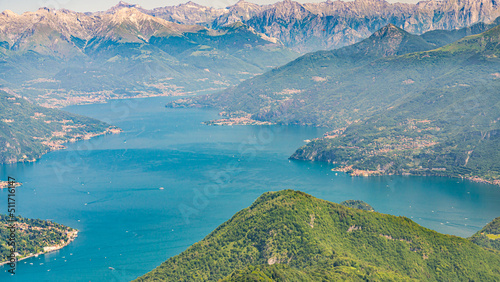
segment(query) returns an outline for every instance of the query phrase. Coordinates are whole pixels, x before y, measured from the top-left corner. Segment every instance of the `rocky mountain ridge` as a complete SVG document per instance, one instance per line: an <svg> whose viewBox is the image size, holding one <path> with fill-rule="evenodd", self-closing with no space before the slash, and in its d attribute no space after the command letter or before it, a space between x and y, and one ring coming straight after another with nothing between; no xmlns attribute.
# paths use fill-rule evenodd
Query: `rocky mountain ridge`
<svg viewBox="0 0 500 282"><path fill-rule="evenodd" d="M449 30L466 27L479 22L489 23L500 15L500 4L494 0L469 0L421 1L416 4L398 3L392 3L382 0L329 1L318 3L309 3L303 4L290 0L286 0L269 5L259 5L241 0L234 5L224 8L216 8L203 6L190 1L181 5L161 7L149 10L135 4L129 4L122 1L107 11L92 13L76 13L61 9L59 13L65 13L68 18L98 17L105 18L110 15L116 14L125 9L134 9L142 13L174 23L185 25L199 25L216 29L241 21L259 32L278 39L287 46L301 52L307 52L325 49L337 48L355 43L367 37L387 24L392 24L411 33L420 34L431 30L444 29ZM24 15L17 15L9 11L4 11L3 17L22 19ZM80 24L84 26L96 21L87 18ZM32 20L36 20L39 12L29 13ZM20 24L13 22L11 30L15 30Z"/></svg>
<svg viewBox="0 0 500 282"><path fill-rule="evenodd" d="M302 52L336 48L352 44L370 35L377 30L390 23L411 33L421 34L429 30L462 28L480 22L489 23L500 15L500 6L496 0L471 0L421 1L416 4L398 3L392 3L382 0L329 1L318 3L307 3L303 4L290 0L286 0L269 5L258 5L243 0L224 9L218 9L202 6L190 1L185 4L148 10L142 12L183 24L198 24L214 28L219 28L225 25L240 21L269 36L277 38L290 47ZM130 4L120 3L125 7Z"/></svg>
<svg viewBox="0 0 500 282"><path fill-rule="evenodd" d="M241 21L259 32L278 39L287 46L301 52L307 52L325 49L337 48L355 43L367 37L384 26L390 23L411 33L420 34L431 30L444 29L449 30L466 27L479 22L489 23L500 15L500 4L494 0L469 0L421 1L416 4L392 3L382 0L329 1L318 3L309 3L303 4L290 0L286 0L269 5L259 5L241 0L236 4L222 9L203 6L190 1L184 4L156 8L149 10L135 4L129 4L121 1L116 5L106 11L93 13L76 13L65 10L57 11L66 15L66 20L59 16L58 20L68 23L69 18L79 19L84 30L93 29L95 33L96 26L92 27L93 22L98 21L95 17L104 19L125 9L134 9L142 13L174 23L185 25L198 25L216 29ZM17 15L9 10L0 15L5 18L21 20L27 17L37 22L39 11ZM9 31L16 31L21 23L11 21ZM64 26L61 31L68 30ZM68 26L75 28L75 24Z"/></svg>

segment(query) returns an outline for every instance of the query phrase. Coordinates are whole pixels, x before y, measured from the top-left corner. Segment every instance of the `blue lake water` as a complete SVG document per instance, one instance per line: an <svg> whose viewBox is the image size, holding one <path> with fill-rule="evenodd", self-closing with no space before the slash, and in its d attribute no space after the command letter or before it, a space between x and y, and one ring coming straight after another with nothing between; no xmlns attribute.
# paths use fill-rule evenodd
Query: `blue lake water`
<svg viewBox="0 0 500 282"><path fill-rule="evenodd" d="M338 202L349 199L364 200L380 212L410 217L419 224L440 232L465 237L469 236L500 214L500 187L447 178L390 176L386 177L353 178L343 173L331 172L332 165L298 161L288 161L288 157L306 140L321 136L326 129L291 126L207 126L200 123L218 117L215 111L195 109L167 109L163 105L173 98L155 98L113 101L107 104L72 106L65 110L103 120L118 126L124 130L123 134L106 136L67 145L69 149L50 153L34 164L0 165L0 176L4 181L9 174L25 184L17 190L17 213L25 217L47 219L79 229L79 237L68 246L56 252L19 262L16 275L7 274L8 266L0 267L0 281L129 281L151 270L170 257L179 253L195 242L200 240L238 211L248 206L263 192L290 189L300 190L329 201ZM0 194L0 212L7 213L7 192L5 188Z"/></svg>

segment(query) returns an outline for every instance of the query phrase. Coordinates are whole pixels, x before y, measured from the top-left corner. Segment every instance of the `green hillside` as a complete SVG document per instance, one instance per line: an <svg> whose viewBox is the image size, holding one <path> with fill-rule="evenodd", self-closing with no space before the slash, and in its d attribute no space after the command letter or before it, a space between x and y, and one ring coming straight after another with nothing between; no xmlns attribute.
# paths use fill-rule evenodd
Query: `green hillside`
<svg viewBox="0 0 500 282"><path fill-rule="evenodd" d="M22 259L28 256L44 252L44 248L49 247L61 247L69 243L75 238L77 231L72 228L64 226L60 224L38 219L29 219L18 216L16 219L16 227L15 231L16 239L16 250L19 254L18 259ZM0 264L9 260L11 246L8 245L11 232L8 227L12 222L9 221L10 217L0 214Z"/></svg>
<svg viewBox="0 0 500 282"><path fill-rule="evenodd" d="M441 234L420 226L407 218L354 209L315 198L302 192L286 190L285 191L265 193L249 207L239 212L216 229L201 241L195 244L179 255L171 258L151 272L137 279L137 281L217 281L222 278L226 281L335 281L339 280L364 281L492 281L500 279L500 252L484 249L463 238Z"/></svg>
<svg viewBox="0 0 500 282"><path fill-rule="evenodd" d="M0 90L0 163L10 163L36 160L49 151L63 148L63 143L73 141L87 139L92 137L110 133L118 132L119 129L94 119L73 114L59 110L46 108L35 105L22 98L12 96Z"/></svg>
<svg viewBox="0 0 500 282"><path fill-rule="evenodd" d="M500 251L500 217L496 218L482 229L475 234L469 239L476 244L488 248L495 249Z"/></svg>

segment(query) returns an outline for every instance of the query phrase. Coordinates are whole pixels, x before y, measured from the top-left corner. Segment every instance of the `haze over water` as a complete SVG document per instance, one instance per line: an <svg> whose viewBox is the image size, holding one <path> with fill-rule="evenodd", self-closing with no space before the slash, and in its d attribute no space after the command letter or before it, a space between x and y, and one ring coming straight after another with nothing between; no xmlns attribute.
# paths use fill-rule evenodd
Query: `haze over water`
<svg viewBox="0 0 500 282"><path fill-rule="evenodd" d="M110 135L68 145L68 149L50 153L34 164L0 165L0 173L3 181L9 175L24 183L16 193L17 214L26 217L47 219L79 229L79 238L62 250L19 262L16 276L7 274L8 266L0 267L0 280L13 281L128 281L148 272L170 257L176 255L203 238L238 211L249 206L263 192L287 189L300 190L326 200L337 202L349 199L360 199L370 204L379 212L410 217L419 224L440 232L465 237L470 236L494 218L500 216L500 187L447 178L394 176L361 178L331 171L332 165L288 160L289 156L306 140L321 136L327 129L292 126L207 126L200 123L217 117L217 112L197 109L167 109L163 105L174 98L159 98L114 101L104 104L68 107L68 111L110 122L125 130L121 135ZM1 212L6 213L8 204L4 201L0 203ZM0 193L5 200L8 192L4 189Z"/></svg>

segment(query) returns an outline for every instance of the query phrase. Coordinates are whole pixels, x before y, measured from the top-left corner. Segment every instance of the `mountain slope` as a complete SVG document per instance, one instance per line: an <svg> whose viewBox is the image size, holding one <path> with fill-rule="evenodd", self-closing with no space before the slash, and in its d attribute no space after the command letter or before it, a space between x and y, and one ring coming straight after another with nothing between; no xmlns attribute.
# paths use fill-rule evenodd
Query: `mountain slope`
<svg viewBox="0 0 500 282"><path fill-rule="evenodd" d="M459 281L476 280L491 281L500 279L500 272L497 266L500 262L500 252L485 250L465 239L438 233L420 226L407 218L353 209L318 199L301 192L288 190L265 193L249 207L239 212L201 241L195 244L179 255L171 258L151 272L141 277L136 281L216 281L225 277L226 281L334 281L338 280L365 281L411 280L440 281L448 280ZM252 277L268 280L248 279Z"/></svg>
<svg viewBox="0 0 500 282"><path fill-rule="evenodd" d="M491 222L482 229L475 234L469 239L476 244L488 248L495 249L500 251L500 216Z"/></svg>
<svg viewBox="0 0 500 282"><path fill-rule="evenodd" d="M275 105L280 108L280 103L289 103L294 96L300 96L302 92L311 89L315 89L329 83L333 79L337 80L338 76L350 69L361 66L376 59L388 56L433 49L431 45L418 36L409 33L390 24L358 43L332 51L323 51L307 54L279 68L244 82L234 88L230 88L220 93L195 98L192 102L222 108L228 112L242 111L256 115L261 115L260 111L267 110ZM280 122L301 122L292 120L288 121L277 114ZM276 122L276 119L261 117Z"/></svg>
<svg viewBox="0 0 500 282"><path fill-rule="evenodd" d="M63 143L77 140L81 140L105 134L120 132L117 128L96 120L58 110L45 108L34 105L22 98L11 96L0 90L0 163L9 163L29 161L34 161L49 151L64 148Z"/></svg>

